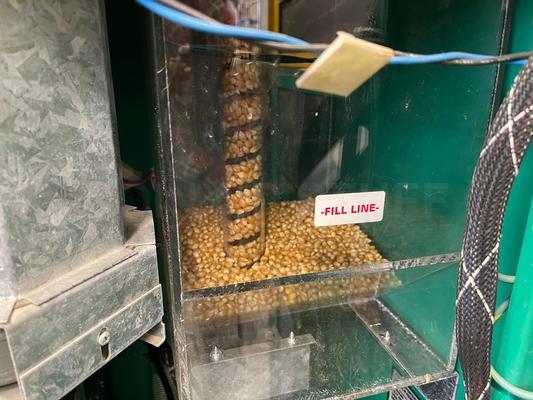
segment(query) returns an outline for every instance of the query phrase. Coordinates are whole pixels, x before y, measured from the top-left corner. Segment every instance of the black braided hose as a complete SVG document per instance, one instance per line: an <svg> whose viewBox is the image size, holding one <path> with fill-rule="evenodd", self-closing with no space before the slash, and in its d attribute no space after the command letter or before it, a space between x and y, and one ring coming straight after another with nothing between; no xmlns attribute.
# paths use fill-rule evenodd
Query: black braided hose
<svg viewBox="0 0 533 400"><path fill-rule="evenodd" d="M492 336L498 274L498 259L503 217L510 190L533 135L533 57L518 75L509 93L502 104L491 126L475 170L468 200L468 207L458 282L456 326L459 356L464 375L465 393L469 400L490 400L490 373Z"/></svg>

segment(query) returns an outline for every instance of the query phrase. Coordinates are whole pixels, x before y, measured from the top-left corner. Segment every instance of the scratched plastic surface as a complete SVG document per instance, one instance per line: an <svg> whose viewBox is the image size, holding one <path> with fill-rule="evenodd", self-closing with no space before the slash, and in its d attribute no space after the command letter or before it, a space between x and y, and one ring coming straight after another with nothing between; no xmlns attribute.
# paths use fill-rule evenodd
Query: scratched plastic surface
<svg viewBox="0 0 533 400"><path fill-rule="evenodd" d="M384 274L372 273L354 279L334 278L320 282L304 283L223 295L186 300L184 306L185 334L185 346L190 364L191 379L189 383L193 399L209 399L215 395L214 391L222 391L227 398L269 398L283 392L286 399L314 399L358 393L362 395L384 390L389 387L423 382L427 379L449 376L453 372L454 358L452 347L456 265L452 264L435 268L424 266L418 268L425 271L423 278L412 280L405 275L405 281L383 282ZM362 290L369 282L374 282L376 291ZM409 309L418 311L418 319L409 319ZM294 337L294 346L279 344ZM292 297L291 293L306 294L306 299ZM438 282L439 292L434 292L434 282Z"/></svg>

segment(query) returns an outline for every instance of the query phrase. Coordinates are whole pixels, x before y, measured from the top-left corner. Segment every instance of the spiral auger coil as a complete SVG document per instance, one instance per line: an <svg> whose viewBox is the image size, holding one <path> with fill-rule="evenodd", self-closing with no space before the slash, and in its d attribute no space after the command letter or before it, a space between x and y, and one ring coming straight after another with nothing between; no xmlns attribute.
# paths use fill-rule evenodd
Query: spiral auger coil
<svg viewBox="0 0 533 400"><path fill-rule="evenodd" d="M239 57L230 57L226 60L222 78L223 92L223 117L225 172L225 202L226 206L225 245L226 254L234 259L237 265L242 268L249 268L259 260L265 249L265 208L262 184L262 134L264 118L264 109L268 100L261 78L261 64L253 60L251 45L232 39L230 43L235 52L242 53Z"/></svg>

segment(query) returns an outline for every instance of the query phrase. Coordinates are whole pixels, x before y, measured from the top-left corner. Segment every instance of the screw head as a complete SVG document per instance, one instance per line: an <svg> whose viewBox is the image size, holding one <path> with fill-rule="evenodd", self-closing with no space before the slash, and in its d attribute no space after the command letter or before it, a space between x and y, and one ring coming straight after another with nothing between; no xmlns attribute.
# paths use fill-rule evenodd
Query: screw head
<svg viewBox="0 0 533 400"><path fill-rule="evenodd" d="M296 340L295 335L293 331L291 331L288 338L288 342L291 346L296 344Z"/></svg>
<svg viewBox="0 0 533 400"><path fill-rule="evenodd" d="M223 357L224 355L222 351L216 346L214 346L211 351L210 355L211 361L216 362L216 361L220 361Z"/></svg>
<svg viewBox="0 0 533 400"><path fill-rule="evenodd" d="M386 333L380 333L379 335L387 345L388 343L389 345L391 337L390 334L390 332L388 330L384 332Z"/></svg>
<svg viewBox="0 0 533 400"><path fill-rule="evenodd" d="M97 340L100 346L104 346L108 344L109 343L111 334L110 333L106 328L103 328L100 332L98 336Z"/></svg>

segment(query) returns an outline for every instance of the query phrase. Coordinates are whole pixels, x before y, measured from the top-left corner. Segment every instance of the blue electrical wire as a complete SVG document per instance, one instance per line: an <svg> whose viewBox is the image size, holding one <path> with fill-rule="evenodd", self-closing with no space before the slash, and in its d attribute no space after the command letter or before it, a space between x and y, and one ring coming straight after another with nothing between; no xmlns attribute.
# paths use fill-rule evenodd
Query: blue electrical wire
<svg viewBox="0 0 533 400"><path fill-rule="evenodd" d="M279 33L257 29L233 26L227 24L207 22L152 0L135 0L141 5L156 14L170 21L190 29L206 33L220 36L233 37L253 41L274 42L292 45L305 46L310 46L308 42L291 36ZM488 60L495 57L479 54L460 52L446 52L437 54L423 55L394 56L388 64L401 65L425 64L457 60ZM514 61L507 61L508 64L525 64L527 60L516 60Z"/></svg>
<svg viewBox="0 0 533 400"><path fill-rule="evenodd" d="M141 5L158 15L170 21L190 29L220 36L225 36L251 40L256 41L270 41L298 45L308 45L309 43L300 39L288 35L267 31L250 28L232 26L225 24L219 24L207 23L200 20L151 0L135 0Z"/></svg>
<svg viewBox="0 0 533 400"><path fill-rule="evenodd" d="M490 56L478 54L474 54L462 52L446 52L437 54L410 56L397 56L392 59L390 63L393 64L402 64L425 63L430 63L441 62L459 58L466 59L480 60L490 58ZM414 57L415 61L416 62L412 62Z"/></svg>
<svg viewBox="0 0 533 400"><path fill-rule="evenodd" d="M426 55L406 56L396 56L392 58L389 62L389 64L403 65L416 64L434 63L453 60L456 59L479 60L483 60L492 58L492 56L472 53L460 52L455 51L453 52L448 52L433 54ZM526 61L524 60L520 60L516 61L508 62L510 63L526 64Z"/></svg>

